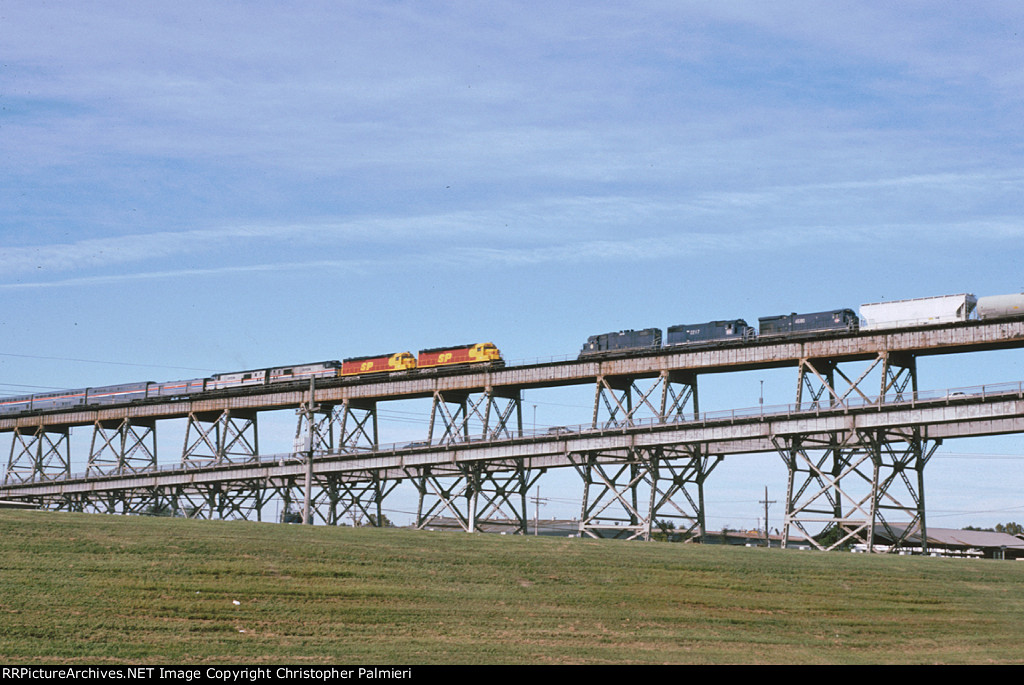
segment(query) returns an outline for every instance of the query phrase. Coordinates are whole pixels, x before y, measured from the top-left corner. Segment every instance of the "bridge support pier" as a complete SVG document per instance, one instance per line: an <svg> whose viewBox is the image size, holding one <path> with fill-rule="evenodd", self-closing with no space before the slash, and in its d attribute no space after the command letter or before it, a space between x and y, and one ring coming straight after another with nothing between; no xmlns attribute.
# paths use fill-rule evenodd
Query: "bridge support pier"
<svg viewBox="0 0 1024 685"><path fill-rule="evenodd" d="M21 428L14 428L9 458L3 483L17 483L33 481L51 480L69 477L71 460L70 453L70 426L46 427L42 426L25 430Z"/></svg>
<svg viewBox="0 0 1024 685"><path fill-rule="evenodd" d="M126 473L137 473L155 468L157 464L156 439L156 420L141 420L127 417L119 420L97 420L94 425L87 468L87 476Z"/></svg>
<svg viewBox="0 0 1024 685"><path fill-rule="evenodd" d="M642 379L630 376L598 376L596 384L592 428L608 428L622 426L631 426L642 420L661 422L684 419L689 414L696 417L699 413L696 375L688 372L672 371L662 371L658 377L649 381L646 388L641 386Z"/></svg>
<svg viewBox="0 0 1024 685"><path fill-rule="evenodd" d="M893 543L889 552L905 547L908 540L919 536L921 553L927 550L924 496L924 468L941 441L928 442L917 429L907 429L824 436L793 436L772 438L789 472L782 544L788 546L791 525L799 530L815 548L831 550L853 544L863 544L868 551L876 551L876 533L880 525ZM892 520L895 513L907 520L899 522Z"/></svg>
<svg viewBox="0 0 1024 685"><path fill-rule="evenodd" d="M667 534L678 534L684 539L704 539L706 534L704 496L704 484L708 476L722 459L720 455L707 456L699 445L681 446L671 448L633 449L623 453L594 453L570 456L584 483L584 492L579 534L597 538L651 539L655 527Z"/></svg>
<svg viewBox="0 0 1024 685"><path fill-rule="evenodd" d="M787 544L791 525L795 527L817 548L829 550L851 544L863 544L869 550L874 550L876 525L883 525L894 549L901 547L909 537L921 533L921 550L925 550L924 498L923 469L937 444L928 447L918 431L911 428L853 434L835 433L823 436L792 436L774 439L777 450L786 464L789 473L783 539L783 547ZM796 404L803 409L820 409L860 405L909 400L917 397L916 355L880 350L858 374L846 373L834 359L799 359ZM905 529L896 530L883 513L897 511L909 519ZM868 379L876 374L880 377L877 396L867 395ZM811 528L823 528L813 536Z"/></svg>
<svg viewBox="0 0 1024 685"><path fill-rule="evenodd" d="M367 525L375 527L385 527L389 521L383 510L384 499L397 487L398 482L381 479L379 472L367 472L365 479L353 480L348 473L345 478L337 477L322 477L321 486L326 496L327 516L321 515L325 523L332 525L341 525L346 517L351 517L353 525Z"/></svg>
<svg viewBox="0 0 1024 685"><path fill-rule="evenodd" d="M164 489L160 487L143 486L124 489L77 493L72 496L66 496L48 499L43 505L51 509L89 513L169 516L173 513Z"/></svg>
<svg viewBox="0 0 1024 685"><path fill-rule="evenodd" d="M313 435L313 449L315 453L351 453L375 450L379 446L376 401L361 402L345 399L341 405L323 403L314 406L314 411L310 412L305 406L296 410L298 421L295 442L295 452L304 453L309 450L308 437ZM312 432L310 427L312 421Z"/></svg>
<svg viewBox="0 0 1024 685"><path fill-rule="evenodd" d="M263 510L270 498L263 478L241 480L174 486L153 497L153 506L157 515L183 516L187 518L217 520L248 520L263 521Z"/></svg>
<svg viewBox="0 0 1024 685"><path fill-rule="evenodd" d="M472 393L464 391L434 391L428 430L428 440L430 444L453 444L465 442L474 437L489 439L522 436L522 427L521 393L517 390L501 393L492 388L486 388L483 393ZM435 428L440 428L440 437L435 437Z"/></svg>
<svg viewBox="0 0 1024 685"><path fill-rule="evenodd" d="M544 471L529 468L522 459L510 459L486 464L478 463L423 467L409 474L419 493L416 528L421 529L431 526L445 526L456 527L470 533L482 530L515 534L526 534L528 530L527 496L530 489Z"/></svg>
<svg viewBox="0 0 1024 685"><path fill-rule="evenodd" d="M257 412L253 410L226 409L219 412L190 412L186 432L182 460L184 466L205 466L232 463L244 463L258 458Z"/></svg>
<svg viewBox="0 0 1024 685"><path fill-rule="evenodd" d="M847 405L852 397L860 404L872 404L880 401L900 401L916 397L917 389L916 356L909 354L898 354L883 350L858 374L848 373L835 360L803 358L799 360L796 405L812 409ZM871 396L866 393L868 383L866 379L872 376L876 369L880 372L879 396Z"/></svg>
<svg viewBox="0 0 1024 685"><path fill-rule="evenodd" d="M344 475L314 475L310 492L308 522L335 526L344 524L347 518L353 527L366 525L380 527L387 525L388 520L384 513L384 500L397 486L398 482L381 478L379 472L369 471L359 477L349 472ZM299 523L303 521L305 503L307 496L304 477L290 477L269 482L267 486L267 501L278 496L283 506L279 521L286 523Z"/></svg>

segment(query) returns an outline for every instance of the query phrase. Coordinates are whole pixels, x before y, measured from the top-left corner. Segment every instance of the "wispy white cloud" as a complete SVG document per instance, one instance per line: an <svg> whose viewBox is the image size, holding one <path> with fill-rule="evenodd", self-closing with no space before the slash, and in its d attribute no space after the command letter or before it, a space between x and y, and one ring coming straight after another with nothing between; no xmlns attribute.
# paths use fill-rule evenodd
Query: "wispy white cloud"
<svg viewBox="0 0 1024 685"><path fill-rule="evenodd" d="M925 240L934 245L938 241L960 246L968 244L978 247L1024 238L1024 222L1009 218L1004 221L936 224L899 224L787 226L731 231L718 231L706 228L616 239L585 238L569 241L554 239L526 245L478 245L447 247L415 251L384 251L384 256L347 259L325 259L220 265L200 268L143 270L53 279L0 282L0 289L11 290L92 286L151 280L198 279L213 276L248 276L261 273L318 273L362 277L392 273L456 268L468 271L556 264L560 265L610 263L625 266L646 262L702 258L727 260L743 253L786 254L812 244L822 253L837 253L852 247L871 249L882 243L909 249ZM245 231L246 235L267 235L266 231Z"/></svg>
<svg viewBox="0 0 1024 685"><path fill-rule="evenodd" d="M291 223L254 222L197 229L123 234L67 242L0 247L0 277L8 281L23 277L22 288L41 278L49 283L100 282L129 278L267 270L285 270L318 265L297 257L314 249L328 265L359 264L360 269L378 269L396 259L413 262L437 243L455 248L433 254L431 260L477 262L534 263L541 261L618 258L624 260L719 249L740 249L752 243L793 244L811 236L820 242L822 218L839 217L833 229L852 236L865 229L876 235L890 234L900 226L914 226L905 216L907 197L916 197L918 221L932 227L933 234L978 230L983 224L989 227L984 235L1016 235L1017 222L992 211L968 221L949 215L933 217L928 208L968 197L973 204L984 204L991 197L1024 192L1024 172L1016 169L975 172L940 173L789 184L768 184L741 190L690 193L675 197L641 194L549 197L434 214L385 214ZM885 197L887 193L899 193L895 209L873 207L874 229L858 225L863 203ZM95 270L137 272L139 276L87 273ZM345 254L340 262L330 257Z"/></svg>

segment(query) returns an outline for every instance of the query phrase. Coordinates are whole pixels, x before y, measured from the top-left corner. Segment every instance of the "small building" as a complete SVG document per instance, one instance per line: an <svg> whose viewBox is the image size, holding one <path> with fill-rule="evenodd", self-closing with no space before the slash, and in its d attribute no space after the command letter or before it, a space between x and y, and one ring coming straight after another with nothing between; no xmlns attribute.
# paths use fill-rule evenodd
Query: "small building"
<svg viewBox="0 0 1024 685"><path fill-rule="evenodd" d="M0 509L10 508L11 509L39 509L41 506L35 503L9 500L0 500Z"/></svg>
<svg viewBox="0 0 1024 685"><path fill-rule="evenodd" d="M579 520L562 520L556 519L540 520L536 526L536 533L533 519L527 521L527 535L534 535L562 537L579 537ZM481 519L476 522L475 530L482 533L515 534L519 528L518 522L505 519ZM460 521L449 517L435 517L423 528L424 530L441 531L461 531L465 528Z"/></svg>
<svg viewBox="0 0 1024 685"><path fill-rule="evenodd" d="M1010 534L987 531L938 528L927 526L927 553L933 556L966 557L996 559L1024 559L1024 539ZM901 544L898 550L907 553L919 554L921 549L921 535L918 529L909 533ZM877 526L875 533L875 545L893 545L894 541L884 526ZM902 536L908 525L907 523L888 525L898 536Z"/></svg>
<svg viewBox="0 0 1024 685"><path fill-rule="evenodd" d="M756 547L763 547L782 548L782 535L777 532L769 535L767 542L763 531L755 530L732 530L726 529L721 531L706 531L705 535L701 541L705 544L711 544ZM813 545L805 538L791 533L788 540L787 549L813 549Z"/></svg>

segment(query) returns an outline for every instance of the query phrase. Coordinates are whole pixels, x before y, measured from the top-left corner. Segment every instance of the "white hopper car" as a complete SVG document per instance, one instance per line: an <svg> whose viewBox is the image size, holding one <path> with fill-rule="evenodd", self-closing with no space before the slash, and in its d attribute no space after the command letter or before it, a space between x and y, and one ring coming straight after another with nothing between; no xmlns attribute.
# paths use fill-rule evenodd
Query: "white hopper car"
<svg viewBox="0 0 1024 685"><path fill-rule="evenodd" d="M956 294L958 295L937 296L887 302L864 304L859 308L862 320L861 330L869 330L914 327L924 325L935 325L968 320L973 312L977 303L975 296L971 294Z"/></svg>

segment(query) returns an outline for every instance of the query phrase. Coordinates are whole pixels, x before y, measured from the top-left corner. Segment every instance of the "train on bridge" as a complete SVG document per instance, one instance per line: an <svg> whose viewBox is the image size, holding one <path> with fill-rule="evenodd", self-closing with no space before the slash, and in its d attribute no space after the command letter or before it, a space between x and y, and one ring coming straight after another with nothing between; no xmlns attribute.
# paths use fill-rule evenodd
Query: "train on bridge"
<svg viewBox="0 0 1024 685"><path fill-rule="evenodd" d="M775 341L782 339L803 339L854 334L860 331L874 331L965 322L976 316L979 320L1024 316L1024 293L976 298L972 293L866 304L860 305L860 317L852 310L847 308L813 313L776 315L759 318L759 331L742 319L722 320L690 325L684 324L667 327L665 337L659 328L620 331L590 336L579 354L580 359L620 356L680 347L693 348Z"/></svg>
<svg viewBox="0 0 1024 685"><path fill-rule="evenodd" d="M440 369L483 366L500 368L504 364L499 349L492 343L487 342L420 350L418 357L405 352L302 364L218 374L210 377L159 383L149 381L110 386L51 392L16 397L0 398L0 415L26 412L62 410L82 406L122 404L145 400L171 401L220 390L257 387L293 382L307 381L312 378L358 377L366 375L390 373L435 373Z"/></svg>
<svg viewBox="0 0 1024 685"><path fill-rule="evenodd" d="M851 309L760 317L758 331L741 319L715 321L699 324L670 326L663 340L661 329L628 330L591 336L583 346L578 359L594 359L658 352L668 348L698 349L705 346L738 345L856 334L860 331L899 329L960 322L1024 316L1024 293L977 298L971 293L861 305L860 317ZM433 373L447 369L504 367L501 353L492 342L424 349L417 356L404 352L218 374L209 377L156 383L150 381L0 398L0 415L64 410L81 406L125 404L140 401L175 401L206 393L306 381L312 378L353 378Z"/></svg>

